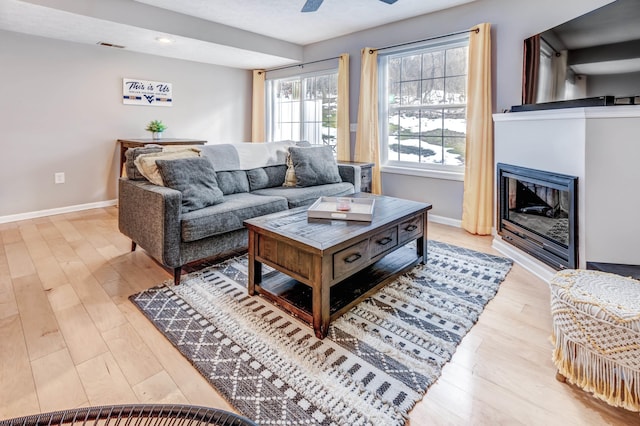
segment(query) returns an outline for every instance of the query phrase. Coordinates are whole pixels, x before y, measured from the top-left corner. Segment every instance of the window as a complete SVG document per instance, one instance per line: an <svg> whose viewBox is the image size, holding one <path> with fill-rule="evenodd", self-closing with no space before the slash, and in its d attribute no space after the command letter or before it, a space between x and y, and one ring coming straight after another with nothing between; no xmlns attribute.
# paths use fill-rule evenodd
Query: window
<svg viewBox="0 0 640 426"><path fill-rule="evenodd" d="M441 41L409 50L396 51L379 55L379 63L381 135L381 155L383 164L390 166L431 169L462 173L464 169L466 134L466 90L468 46L468 36L453 40Z"/></svg>
<svg viewBox="0 0 640 426"><path fill-rule="evenodd" d="M313 144L322 144L331 146L335 156L336 151L337 127L337 70L322 74L298 76L267 81L267 141L290 140L305 140Z"/></svg>

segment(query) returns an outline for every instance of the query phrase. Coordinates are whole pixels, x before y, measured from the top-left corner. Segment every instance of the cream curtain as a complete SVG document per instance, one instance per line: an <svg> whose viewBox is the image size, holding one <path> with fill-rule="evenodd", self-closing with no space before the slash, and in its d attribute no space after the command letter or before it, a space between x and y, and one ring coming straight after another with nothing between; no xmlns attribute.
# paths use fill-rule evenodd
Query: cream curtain
<svg viewBox="0 0 640 426"><path fill-rule="evenodd" d="M472 234L485 235L491 234L493 218L493 182L494 172L493 149L492 112L491 66L491 51L490 24L484 23L472 28L469 43L467 103L466 154L462 219L462 227Z"/></svg>
<svg viewBox="0 0 640 426"><path fill-rule="evenodd" d="M349 103L349 54L343 54L339 56L338 79L337 134L337 161L350 161L351 158L350 134Z"/></svg>
<svg viewBox="0 0 640 426"><path fill-rule="evenodd" d="M266 74L265 70L253 70L253 83L252 106L252 136L251 138L252 142L262 142L266 141L265 132L265 80Z"/></svg>
<svg viewBox="0 0 640 426"><path fill-rule="evenodd" d="M551 60L551 64L553 83L553 101L561 101L567 99L565 95L567 74L567 64L568 54L567 50L564 50L559 53L552 56Z"/></svg>
<svg viewBox="0 0 640 426"><path fill-rule="evenodd" d="M377 194L381 194L380 158L379 154L378 95L378 78L377 61L378 55L376 49L364 48L361 53L361 72L357 130L354 160L358 162L369 162L374 163L372 170L372 193Z"/></svg>

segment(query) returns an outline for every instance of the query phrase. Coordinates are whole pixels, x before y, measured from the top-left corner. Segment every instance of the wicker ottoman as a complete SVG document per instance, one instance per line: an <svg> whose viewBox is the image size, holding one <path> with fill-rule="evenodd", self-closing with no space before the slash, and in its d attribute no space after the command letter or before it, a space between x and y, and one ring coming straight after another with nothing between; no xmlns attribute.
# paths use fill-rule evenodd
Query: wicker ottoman
<svg viewBox="0 0 640 426"><path fill-rule="evenodd" d="M557 273L550 282L554 348L553 359L561 379L565 379L612 405L640 412L640 281L613 274L589 270L565 270Z"/></svg>

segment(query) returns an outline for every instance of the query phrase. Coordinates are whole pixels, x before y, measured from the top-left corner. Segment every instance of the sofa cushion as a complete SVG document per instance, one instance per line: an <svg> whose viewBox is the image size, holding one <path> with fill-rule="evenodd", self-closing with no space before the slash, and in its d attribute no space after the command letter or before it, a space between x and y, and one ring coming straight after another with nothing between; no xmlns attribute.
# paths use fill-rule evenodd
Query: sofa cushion
<svg viewBox="0 0 640 426"><path fill-rule="evenodd" d="M275 166L268 166L249 170L246 172L249 183L250 189L252 191L264 188L266 188L283 185L287 169L287 165L277 165Z"/></svg>
<svg viewBox="0 0 640 426"><path fill-rule="evenodd" d="M156 164L156 161L160 159L165 160L171 160L175 159L196 157L200 156L200 151L188 148L186 149L165 151L142 154L137 156L134 162L140 173L151 182L160 186L165 186Z"/></svg>
<svg viewBox="0 0 640 426"><path fill-rule="evenodd" d="M207 158L199 157L188 158L169 160L157 160L156 164L163 181L167 187L178 190L182 193L181 204L182 202L182 213L185 213L223 202L223 193L219 188L217 183L215 171L212 164Z"/></svg>
<svg viewBox="0 0 640 426"><path fill-rule="evenodd" d="M224 203L189 212L182 216L181 227L182 242L188 242L244 228L243 221L247 219L280 211L287 209L287 201L284 197L255 195L248 193L239 193L226 196Z"/></svg>
<svg viewBox="0 0 640 426"><path fill-rule="evenodd" d="M237 193L250 192L248 177L244 170L236 170L234 171L217 171L216 176L217 176L218 184L224 195L228 195Z"/></svg>
<svg viewBox="0 0 640 426"><path fill-rule="evenodd" d="M316 186L287 188L282 186L257 190L251 193L262 196L278 196L286 198L288 203L289 208L308 206L322 196L344 196L354 193L354 186L348 182L340 182L340 183L320 185Z"/></svg>
<svg viewBox="0 0 640 426"><path fill-rule="evenodd" d="M333 156L333 152L330 146L316 146L312 147L290 147L289 151L295 172L296 178L296 186L301 187L305 187L342 182L338 170L337 162Z"/></svg>

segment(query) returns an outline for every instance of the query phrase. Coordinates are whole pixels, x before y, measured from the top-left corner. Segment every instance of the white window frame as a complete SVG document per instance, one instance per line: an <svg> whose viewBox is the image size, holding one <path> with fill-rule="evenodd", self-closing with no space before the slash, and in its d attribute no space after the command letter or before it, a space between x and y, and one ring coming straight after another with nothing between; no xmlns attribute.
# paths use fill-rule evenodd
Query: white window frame
<svg viewBox="0 0 640 426"><path fill-rule="evenodd" d="M337 82L338 68L333 68L314 72L267 79L265 100L266 102L266 112L265 116L266 122L266 139L270 142L274 141L276 130L273 116L275 108L274 103L275 96L273 82L278 81L296 80L300 81L300 89L301 91L299 113L299 135L292 135L292 140L306 140L313 144L313 141L309 141L305 131L305 123L304 119L306 115L304 98L303 94L306 88L305 80L312 78L330 75L336 75L336 90L337 88ZM320 143L314 145L326 145L321 139ZM335 151L336 140L331 146L334 146ZM337 141L337 127L336 129L336 139ZM320 134L320 139L323 137Z"/></svg>
<svg viewBox="0 0 640 426"><path fill-rule="evenodd" d="M469 42L468 34L452 36L434 41L414 44L409 47L404 46L394 49L389 49L379 53L378 57L379 99L384 101L379 103L380 142L381 172L428 177L451 180L464 180L465 165L460 166L391 160L388 155L389 132L388 113L388 95L389 91L388 84L387 61L392 58L432 51L441 51L445 49L468 46ZM468 100L466 104L441 104L430 106L434 109L467 108ZM429 106L422 105L414 108L429 108Z"/></svg>

